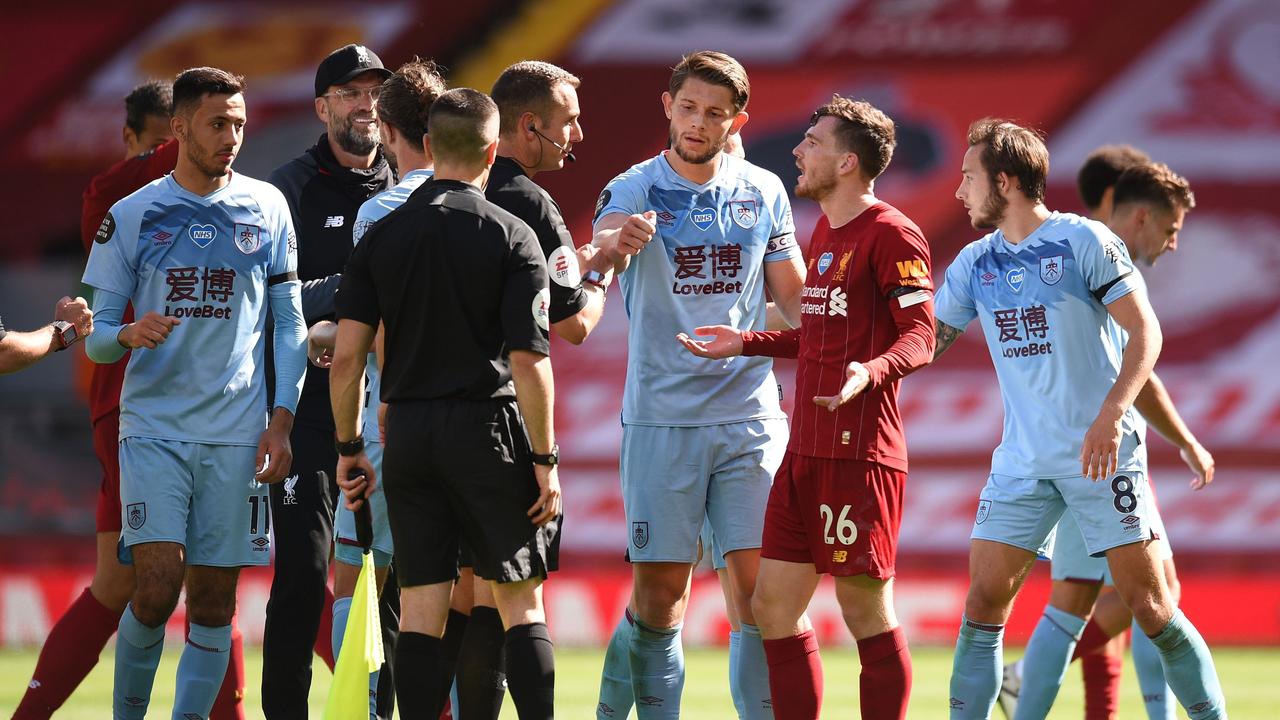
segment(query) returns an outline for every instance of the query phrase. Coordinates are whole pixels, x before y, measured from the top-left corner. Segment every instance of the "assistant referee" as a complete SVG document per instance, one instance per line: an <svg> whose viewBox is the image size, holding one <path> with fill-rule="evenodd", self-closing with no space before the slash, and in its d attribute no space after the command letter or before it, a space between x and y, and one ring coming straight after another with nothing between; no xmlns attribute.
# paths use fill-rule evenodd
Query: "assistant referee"
<svg viewBox="0 0 1280 720"><path fill-rule="evenodd" d="M489 581L504 624L508 687L522 720L553 717L554 654L536 592L558 543L561 506L552 418L554 391L549 353L547 268L538 240L526 224L485 199L482 191L497 152L498 110L488 95L462 87L442 94L429 110L427 144L437 171L401 208L373 226L358 245L345 270L337 299L338 335L330 381L340 458L336 471L349 506L355 509L377 481L358 434L364 361L380 321L385 328L382 400L388 404L383 480L402 596L401 637L394 657L397 682L397 694L403 717L435 718L450 690L441 679L441 643L462 536L472 549L476 574ZM346 479L353 469L368 479Z"/></svg>

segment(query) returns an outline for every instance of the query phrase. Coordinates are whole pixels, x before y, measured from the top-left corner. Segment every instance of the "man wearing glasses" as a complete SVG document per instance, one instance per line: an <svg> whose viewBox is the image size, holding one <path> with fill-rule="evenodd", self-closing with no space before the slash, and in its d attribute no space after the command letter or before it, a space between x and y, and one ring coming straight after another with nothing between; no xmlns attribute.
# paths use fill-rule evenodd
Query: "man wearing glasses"
<svg viewBox="0 0 1280 720"><path fill-rule="evenodd" d="M265 625L262 706L267 719L306 718L313 645L332 668L329 629L321 629L322 615L334 602L327 583L337 490L334 474L337 462L327 369L311 367L298 406L291 438L294 456L291 476L271 489L271 511L276 547L275 571ZM393 173L379 145L379 128L374 106L383 81L392 74L371 49L351 43L332 52L318 65L315 81L315 111L326 130L312 147L271 173L270 180L286 196L298 240L298 278L303 281L302 302L306 325L333 319L334 295L353 242L352 230L361 203L394 184Z"/></svg>

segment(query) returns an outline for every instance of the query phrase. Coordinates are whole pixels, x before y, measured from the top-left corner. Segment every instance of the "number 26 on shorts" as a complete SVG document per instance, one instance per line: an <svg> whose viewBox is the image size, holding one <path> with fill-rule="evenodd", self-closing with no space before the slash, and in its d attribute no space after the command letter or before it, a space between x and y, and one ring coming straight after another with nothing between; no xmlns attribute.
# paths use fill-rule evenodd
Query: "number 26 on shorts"
<svg viewBox="0 0 1280 720"><path fill-rule="evenodd" d="M823 541L830 546L838 542L844 545L852 545L856 540L859 533L856 524L847 517L851 509L851 505L844 505L840 510L838 517L830 506L822 503L819 508L824 524ZM835 526L835 535L831 535L833 522Z"/></svg>

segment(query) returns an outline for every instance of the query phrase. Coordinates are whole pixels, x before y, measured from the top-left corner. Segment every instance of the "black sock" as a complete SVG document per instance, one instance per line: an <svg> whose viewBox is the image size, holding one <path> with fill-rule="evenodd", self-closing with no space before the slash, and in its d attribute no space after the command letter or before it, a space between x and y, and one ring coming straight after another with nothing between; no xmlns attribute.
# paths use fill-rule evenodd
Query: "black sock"
<svg viewBox="0 0 1280 720"><path fill-rule="evenodd" d="M498 720L505 692L504 657L504 631L500 615L495 608L477 605L473 607L471 616L466 626L466 632L458 652L457 675L459 708L455 710L455 717L459 720Z"/></svg>
<svg viewBox="0 0 1280 720"><path fill-rule="evenodd" d="M506 632L506 665L508 686L520 720L551 720L554 715L554 683L555 677L554 648L545 622L514 626Z"/></svg>
<svg viewBox="0 0 1280 720"><path fill-rule="evenodd" d="M469 622L469 615L450 609L448 615L441 647L441 682L447 687L452 688L458 663L459 650L462 645ZM455 708L452 715L457 718L457 712Z"/></svg>
<svg viewBox="0 0 1280 720"><path fill-rule="evenodd" d="M402 718L438 719L448 696L449 686L442 685L439 679L440 651L441 639L420 633L402 631L398 639L395 655L395 675L402 680L396 684L396 694Z"/></svg>

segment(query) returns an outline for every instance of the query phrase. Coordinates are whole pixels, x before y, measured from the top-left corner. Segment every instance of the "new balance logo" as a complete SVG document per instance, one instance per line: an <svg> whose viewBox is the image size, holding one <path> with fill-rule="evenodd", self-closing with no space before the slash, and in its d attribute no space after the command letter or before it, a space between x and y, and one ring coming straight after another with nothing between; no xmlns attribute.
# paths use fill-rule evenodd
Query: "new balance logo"
<svg viewBox="0 0 1280 720"><path fill-rule="evenodd" d="M343 226L345 221L345 217L341 215L337 215L335 216L328 216L324 223L324 228L338 228Z"/></svg>
<svg viewBox="0 0 1280 720"><path fill-rule="evenodd" d="M831 290L828 316L838 316L847 317L847 293L837 286Z"/></svg>
<svg viewBox="0 0 1280 720"><path fill-rule="evenodd" d="M28 685L29 689L37 689L41 687L41 683L36 679L33 678Z"/></svg>

